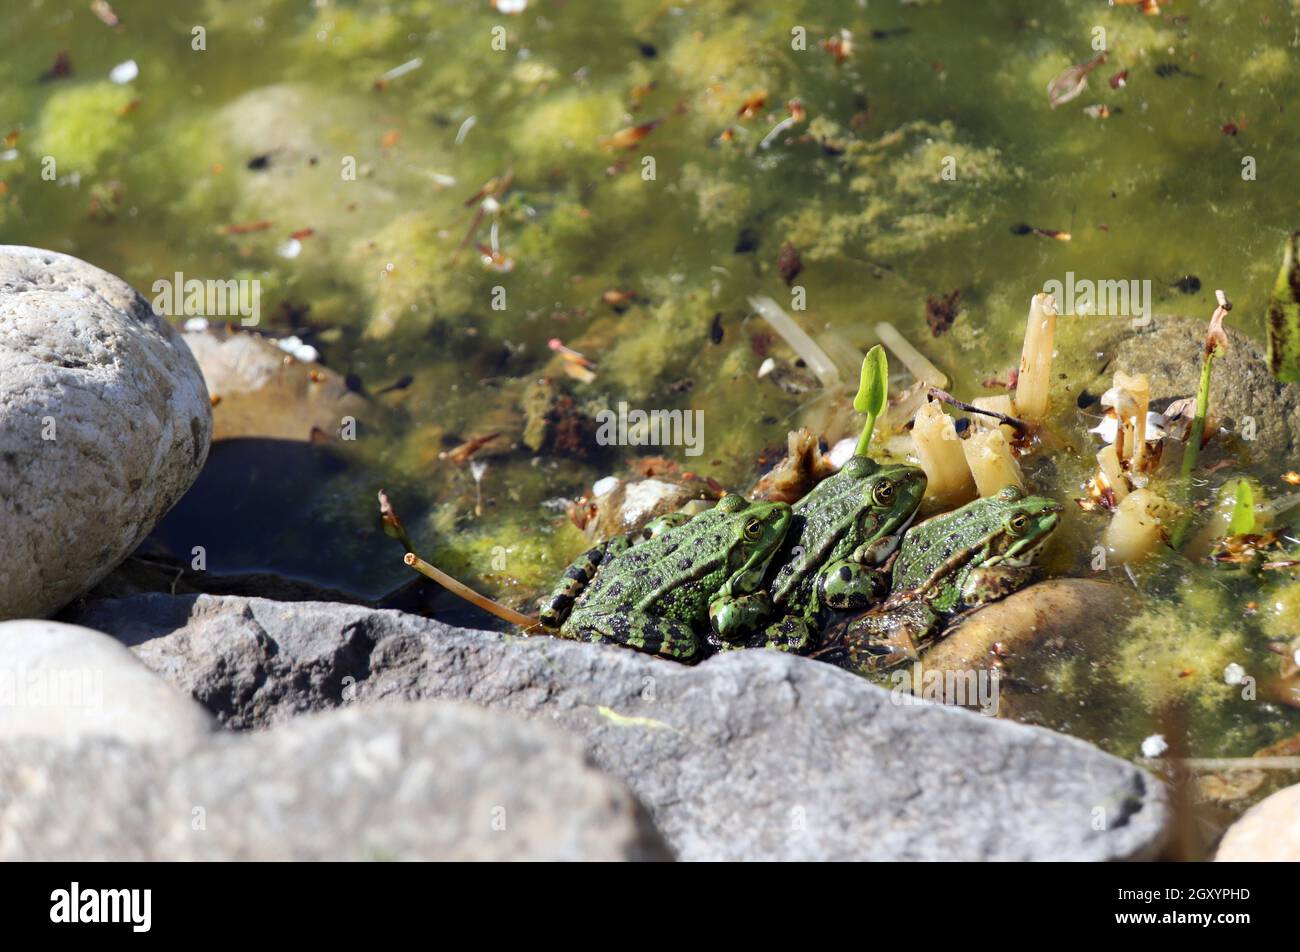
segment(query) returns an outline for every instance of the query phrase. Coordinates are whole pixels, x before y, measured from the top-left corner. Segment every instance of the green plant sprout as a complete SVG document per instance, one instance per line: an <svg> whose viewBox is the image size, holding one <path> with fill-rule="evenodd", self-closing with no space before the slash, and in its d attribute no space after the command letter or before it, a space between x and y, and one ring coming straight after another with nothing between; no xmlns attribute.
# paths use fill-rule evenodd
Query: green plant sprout
<svg viewBox="0 0 1300 952"><path fill-rule="evenodd" d="M1201 372L1196 401L1195 413L1182 462L1180 474L1182 485L1183 502L1189 502L1191 494L1191 475L1195 467L1204 438L1211 384L1211 371L1215 357L1229 346L1222 322L1233 306L1223 291L1216 289L1215 293L1218 304L1211 318L1205 339ZM1179 548L1192 518L1190 506L1175 529L1171 542L1175 549Z"/></svg>
<svg viewBox="0 0 1300 952"><path fill-rule="evenodd" d="M887 355L881 345L877 344L870 349L862 363L859 389L853 403L855 410L866 415L866 420L855 450L857 456L867 456L876 420L886 407L888 394L888 364Z"/></svg>
<svg viewBox="0 0 1300 952"><path fill-rule="evenodd" d="M1231 536L1249 535L1254 533L1256 529L1255 503L1253 490L1248 480L1242 478L1237 481L1235 489L1235 499L1227 532Z"/></svg>

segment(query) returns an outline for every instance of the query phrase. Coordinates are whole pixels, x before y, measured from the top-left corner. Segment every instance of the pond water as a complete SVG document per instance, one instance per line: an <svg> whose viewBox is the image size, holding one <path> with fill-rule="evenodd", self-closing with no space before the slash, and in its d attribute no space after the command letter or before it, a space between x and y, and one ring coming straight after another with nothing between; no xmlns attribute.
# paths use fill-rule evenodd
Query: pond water
<svg viewBox="0 0 1300 952"><path fill-rule="evenodd" d="M646 454L743 490L777 456L791 427L818 421L819 391L800 389L792 352L752 313L750 295L771 295L812 331L864 353L888 320L950 377L952 393L969 400L1018 363L1028 298L1051 280L1149 281L1149 310L1208 321L1218 287L1235 302L1228 323L1258 341L1285 234L1300 226L1295 157L1300 146L1300 5L1290 0L1161 3L1159 14L1097 2L601 2L531 2L511 16L484 0L114 2L116 29L78 0L6 3L0 57L0 240L66 251L123 276L144 293L171 277L259 281L262 333L300 337L369 401L355 440L219 442L202 484L160 529L153 546L177 554L203 543L212 573L271 571L374 599L410 580L398 547L377 530L375 491L387 488L426 558L502 601L528 607L585 543L561 505ZM1195 756L1243 757L1300 730L1297 711L1273 700L1241 701L1220 675L1225 661L1280 678L1278 645L1300 634L1300 596L1287 573L1230 578L1172 555L1095 572L1088 558L1106 519L1073 506L1088 471L1075 452L1046 467L1043 449L1029 475L1072 509L1045 558L1053 574L1103 576L1141 592L1148 614L1035 708L1031 718L1076 732L1128 757L1177 710L1189 726ZM703 448L600 446L583 431L525 446L529 385L545 376L576 420L608 407L703 410ZM1207 474L1197 490L1204 501L1230 476L1249 473L1269 498L1287 493L1280 476L1300 460L1254 459ZM1046 86L1070 66L1090 61L1106 49L1080 96L1051 109ZM1056 419L1070 447L1089 446L1073 389L1056 394ZM926 299L960 289L960 313L940 337L927 328ZM547 342L556 338L596 362L594 380L573 379ZM444 454L490 433L480 477ZM825 437L850 436L851 415L838 414ZM1127 324L1122 315L1062 318L1064 322ZM787 372L758 377L769 355Z"/></svg>

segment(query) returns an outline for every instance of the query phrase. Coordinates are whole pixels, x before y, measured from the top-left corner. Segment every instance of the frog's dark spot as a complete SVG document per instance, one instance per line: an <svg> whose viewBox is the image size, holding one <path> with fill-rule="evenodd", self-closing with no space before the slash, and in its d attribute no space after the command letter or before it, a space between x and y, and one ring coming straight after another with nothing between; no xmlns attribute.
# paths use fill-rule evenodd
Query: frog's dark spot
<svg viewBox="0 0 1300 952"><path fill-rule="evenodd" d="M950 546L949 548L944 548L943 554L943 558L946 560L950 558L952 554L952 550Z"/></svg>
<svg viewBox="0 0 1300 952"><path fill-rule="evenodd" d="M666 548L663 553L664 557L669 556L676 552L679 547L678 545L674 543Z"/></svg>
<svg viewBox="0 0 1300 952"><path fill-rule="evenodd" d="M569 606L573 601L572 595L564 594L560 594L553 597L548 606L555 611L559 611Z"/></svg>
<svg viewBox="0 0 1300 952"><path fill-rule="evenodd" d="M839 571L839 575L841 580L846 583L850 581L852 577L852 570L847 566L842 566Z"/></svg>
<svg viewBox="0 0 1300 952"><path fill-rule="evenodd" d="M621 594L623 589L621 583L614 583L609 587L608 594L610 598L618 598Z"/></svg>
<svg viewBox="0 0 1300 952"><path fill-rule="evenodd" d="M689 569L692 564L690 558L683 558L678 561L677 565L680 570L684 571Z"/></svg>

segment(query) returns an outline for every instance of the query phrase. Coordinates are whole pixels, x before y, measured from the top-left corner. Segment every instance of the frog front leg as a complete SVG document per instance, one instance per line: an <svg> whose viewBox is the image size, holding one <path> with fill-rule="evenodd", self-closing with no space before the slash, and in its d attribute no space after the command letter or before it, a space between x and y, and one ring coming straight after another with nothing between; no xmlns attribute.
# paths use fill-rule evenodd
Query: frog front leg
<svg viewBox="0 0 1300 952"><path fill-rule="evenodd" d="M772 615L772 605L766 592L757 592L742 596L718 594L709 602L710 644L720 650L735 647L751 647L749 643L753 636Z"/></svg>
<svg viewBox="0 0 1300 952"><path fill-rule="evenodd" d="M815 589L820 605L838 611L861 611L880 601L888 593L890 578L887 571L853 560L842 560L830 563L816 576Z"/></svg>
<svg viewBox="0 0 1300 952"><path fill-rule="evenodd" d="M631 546L631 539L624 534L610 539L586 551L568 566L555 590L542 601L538 619L542 626L553 631L559 629L571 611L574 602L596 574L601 564L608 561Z"/></svg>
<svg viewBox="0 0 1300 952"><path fill-rule="evenodd" d="M895 606L883 605L853 621L845 631L843 643L847 652L848 666L859 673L868 674L885 670L918 658L921 649L942 625L942 618L925 600L915 599Z"/></svg>
<svg viewBox="0 0 1300 952"><path fill-rule="evenodd" d="M975 609L1000 599L1026 586L1038 572L1034 566L1016 566L997 565L972 568L961 586L961 605L967 609Z"/></svg>
<svg viewBox="0 0 1300 952"><path fill-rule="evenodd" d="M618 644L651 654L655 654L685 662L695 661L699 652L699 641L690 626L673 619L655 615L631 615L621 612L583 611L570 618L562 633L565 637L593 642Z"/></svg>

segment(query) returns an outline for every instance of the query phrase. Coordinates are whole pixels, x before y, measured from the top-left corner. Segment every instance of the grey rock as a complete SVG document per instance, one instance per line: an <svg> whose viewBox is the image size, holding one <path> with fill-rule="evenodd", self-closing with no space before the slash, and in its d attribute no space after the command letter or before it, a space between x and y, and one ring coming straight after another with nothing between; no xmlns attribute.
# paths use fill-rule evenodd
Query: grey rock
<svg viewBox="0 0 1300 952"><path fill-rule="evenodd" d="M1163 314L1154 315L1149 326L1137 329L1124 322L1072 319L1066 323L1060 349L1067 365L1085 358L1104 372L1097 375L1081 370L1076 377L1095 397L1109 387L1115 370L1148 375L1152 409L1162 411L1175 399L1195 396L1199 384L1204 338L1213 304L1209 305L1202 319ZM1280 382L1271 376L1263 347L1235 328L1231 314L1227 320L1228 350L1216 358L1211 378L1210 413L1222 426L1239 435L1248 417L1253 420L1255 438L1240 444L1246 453L1257 458L1291 458L1300 453L1300 386Z"/></svg>
<svg viewBox="0 0 1300 952"><path fill-rule="evenodd" d="M120 643L107 635L81 627L42 620L0 622L0 743L22 736L73 742L86 737L110 737L130 743L190 745L207 736L216 724L206 710L153 673Z"/></svg>
<svg viewBox="0 0 1300 952"><path fill-rule="evenodd" d="M689 668L619 648L456 629L408 614L321 603L283 603L233 597L149 595L88 605L79 620L124 639L151 668L193 695L229 725L260 726L297 713L361 700L452 698L555 722L583 740L595 765L624 780L647 807L675 853L682 859L1141 859L1157 855L1170 818L1163 786L1154 776L1077 739L948 707L897 705L889 691L820 662L760 651L730 653Z"/></svg>
<svg viewBox="0 0 1300 952"><path fill-rule="evenodd" d="M137 546L195 480L206 458L211 432L211 407L198 367L175 331L124 281L74 257L32 248L0 245L0 540L0 618L45 617L94 585Z"/></svg>
<svg viewBox="0 0 1300 952"><path fill-rule="evenodd" d="M650 860L671 858L644 811L626 787L589 766L578 744L555 729L464 705L428 702L408 705L367 705L305 718L272 731L243 734L223 732L183 755L114 741L87 740L74 747L21 740L0 744L0 860Z"/></svg>

